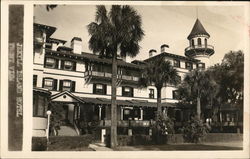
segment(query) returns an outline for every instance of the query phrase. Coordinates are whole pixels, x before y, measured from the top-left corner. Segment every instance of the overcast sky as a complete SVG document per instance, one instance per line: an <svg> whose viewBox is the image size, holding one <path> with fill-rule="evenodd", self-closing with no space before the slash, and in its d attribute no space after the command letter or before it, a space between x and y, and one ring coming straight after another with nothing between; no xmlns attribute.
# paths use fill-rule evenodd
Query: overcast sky
<svg viewBox="0 0 250 159"><path fill-rule="evenodd" d="M197 17L197 7L193 6L140 6L133 6L142 17L143 29L145 31L145 35L143 39L140 43L141 49L139 55L134 59L142 60L148 58L148 51L151 49L156 49L159 54L160 50L160 46L163 44L168 44L172 53L180 55L184 55L184 50L189 44L187 37L191 31ZM215 54L210 58L211 64L214 64L220 62L225 54L231 50L244 50L244 34L247 34L244 30L246 23L243 6L208 6L206 7L198 6L198 17L206 30L211 36L208 42L209 45L213 45L215 48ZM87 30L87 25L94 20L96 8L94 5L61 5L51 11L47 12L44 6L38 6L34 7L35 22L47 25L55 26L58 30L51 37L67 40L66 46L70 46L69 43L73 37L80 37L83 41L83 52L91 52L88 47L88 41L90 37Z"/></svg>

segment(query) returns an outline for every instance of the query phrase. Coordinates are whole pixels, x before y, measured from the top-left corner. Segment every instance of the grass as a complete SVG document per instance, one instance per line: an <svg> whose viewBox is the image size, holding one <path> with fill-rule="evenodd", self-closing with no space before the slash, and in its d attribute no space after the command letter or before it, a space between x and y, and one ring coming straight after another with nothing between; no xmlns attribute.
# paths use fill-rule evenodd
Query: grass
<svg viewBox="0 0 250 159"><path fill-rule="evenodd" d="M149 150L158 151L167 151L182 150L186 151L209 150L242 150L242 147L235 147L227 146L213 145L195 144L173 144L169 145L154 145L130 146L124 146L118 147L114 150L117 151L151 151Z"/></svg>

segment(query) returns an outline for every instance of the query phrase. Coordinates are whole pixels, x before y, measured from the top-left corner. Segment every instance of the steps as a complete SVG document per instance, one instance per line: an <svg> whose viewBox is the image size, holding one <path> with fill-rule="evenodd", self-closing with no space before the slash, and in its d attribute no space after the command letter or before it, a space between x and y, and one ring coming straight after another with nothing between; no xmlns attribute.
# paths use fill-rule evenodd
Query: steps
<svg viewBox="0 0 250 159"><path fill-rule="evenodd" d="M58 136L78 136L78 135L76 131L73 127L69 126L60 126L60 130L58 130Z"/></svg>

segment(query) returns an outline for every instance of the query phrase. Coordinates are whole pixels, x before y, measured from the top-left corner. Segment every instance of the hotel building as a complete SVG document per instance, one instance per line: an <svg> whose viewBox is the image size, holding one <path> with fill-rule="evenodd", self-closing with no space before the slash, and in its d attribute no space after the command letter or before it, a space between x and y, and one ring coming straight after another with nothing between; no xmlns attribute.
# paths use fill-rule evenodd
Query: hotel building
<svg viewBox="0 0 250 159"><path fill-rule="evenodd" d="M33 104L33 136L44 136L47 128L47 117L46 112L48 108L52 110L52 115L55 111L60 110L62 125L57 135L79 135L83 133L80 127L82 122L88 123L94 120L99 121L100 135L103 142L103 135L108 133L111 123L110 119L111 103L111 72L112 60L107 58L102 58L95 54L82 51L82 39L74 36L71 41L71 47L65 47L66 40L51 38L52 34L56 31L56 27L34 23L34 42L33 65ZM118 134L127 134L129 129L130 135L139 133L150 134L150 128L154 121L156 109L156 89L153 85L146 88L141 88L138 83L141 75L141 71L145 63L163 56L165 59L170 61L173 67L177 69L180 80L183 80L185 75L192 69L201 68L207 68L209 65L209 57L214 54L214 47L208 44L208 40L210 36L206 31L198 19L197 19L191 32L188 37L189 45L185 50L185 56L181 56L169 52L169 46L165 44L161 45L159 53L152 48L148 53L149 57L143 61L135 60L129 63L126 58L118 58L117 91L117 100ZM163 112L168 113L168 115L175 118L175 127L181 126L182 122L188 120L192 112L188 109L179 108L176 103L178 102L178 93L175 86L167 85L162 90L162 102Z"/></svg>

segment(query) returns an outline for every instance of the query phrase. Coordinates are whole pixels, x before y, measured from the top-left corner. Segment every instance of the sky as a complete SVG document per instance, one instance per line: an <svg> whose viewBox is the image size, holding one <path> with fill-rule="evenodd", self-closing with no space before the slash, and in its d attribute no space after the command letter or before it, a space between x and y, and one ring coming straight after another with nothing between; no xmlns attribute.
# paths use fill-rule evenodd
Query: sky
<svg viewBox="0 0 250 159"><path fill-rule="evenodd" d="M184 50L189 44L187 37L191 31L194 24L197 18L198 17L206 30L210 35L210 39L208 39L208 44L214 46L215 52L210 58L210 64L220 63L226 53L227 53L231 50L235 51L242 50L244 51L244 40L245 34L249 34L245 31L246 25L246 18L250 18L244 16L244 8L241 6L189 6L179 5L173 6L157 5L159 6L151 5L152 6L135 5L134 8L142 18L142 26L145 33L143 40L139 43L141 47L140 52L134 59L143 60L149 57L148 51L151 49L156 49L158 54L160 51L160 47L163 43L169 45L171 53L184 56ZM91 52L88 47L88 41L90 37L87 30L87 25L95 20L96 5L60 5L49 12L46 10L44 5L36 5L34 8L34 22L56 27L58 29L51 37L68 41L65 46L70 46L70 42L73 37L80 37L82 40L83 52Z"/></svg>

